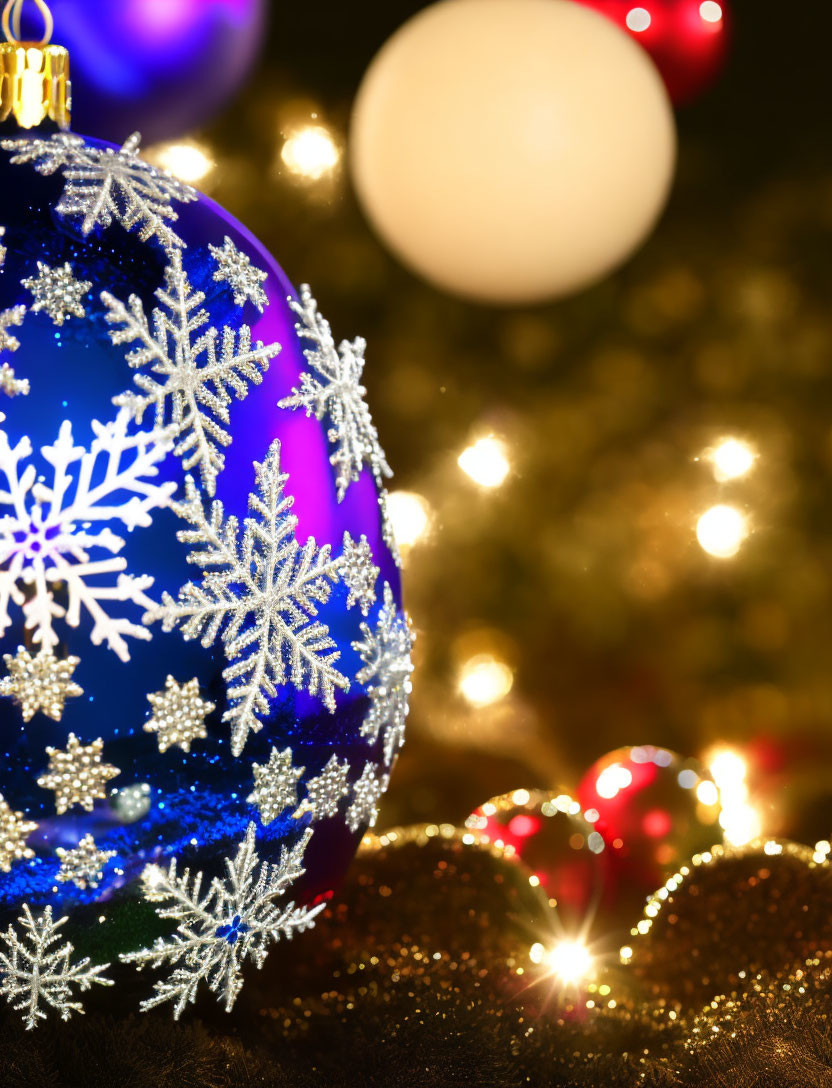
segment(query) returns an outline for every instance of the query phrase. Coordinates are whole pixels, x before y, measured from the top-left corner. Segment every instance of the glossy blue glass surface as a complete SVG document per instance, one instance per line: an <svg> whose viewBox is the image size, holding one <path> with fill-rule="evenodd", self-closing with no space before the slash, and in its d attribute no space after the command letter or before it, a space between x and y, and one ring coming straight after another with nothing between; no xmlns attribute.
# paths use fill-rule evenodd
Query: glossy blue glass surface
<svg viewBox="0 0 832 1088"><path fill-rule="evenodd" d="M0 915L5 922L25 901L38 908L51 903L58 914L93 904L97 913L137 895L137 876L148 861L177 857L192 868L218 874L258 812L245 800L252 789L252 762L267 763L271 747L292 747L296 764L306 767L300 787L335 754L350 761L355 779L368 758L380 763L380 748L358 735L369 699L353 678L362 664L350 644L359 637L360 609L346 609L346 589L338 584L319 614L341 650L338 666L351 680L350 693L336 692L337 712L331 715L319 700L286 684L280 691L261 732L250 735L240 758L231 754L228 726L220 721L227 702L221 672L227 663L219 643L209 649L155 623L149 643L131 639L127 664L105 646L92 646L88 615L76 629L56 620L65 651L82 658L74 676L85 694L68 700L59 723L38 712L27 724L11 698L0 698L0 795L39 826L28 842L37 855L0 874ZM310 535L339 553L344 532L367 537L381 572L377 590L388 580L399 600L399 573L383 541L376 485L367 468L338 503L327 435L328 423L276 405L297 383L306 362L286 297L294 291L281 268L246 230L214 202L204 198L177 207L176 229L186 243L182 263L216 326L250 324L253 339L282 345L261 382L230 406L231 442L215 496L242 522L254 482L253 462L262 460L275 437L280 440L301 543ZM116 223L83 236L79 221L55 213L64 183L61 173L43 177L29 165L10 165L8 152L0 150L0 187L6 256L0 275L0 310L33 301L20 280L36 274L37 260L55 266L70 260L76 276L94 284L83 300L87 316L56 327L45 313L28 312L17 334L21 348L6 358L32 384L29 395L3 399L4 428L13 446L23 435L30 438L38 471L50 476L39 449L55 440L62 420L71 420L76 445L89 445L92 421L114 418L113 397L131 388L133 373L124 358L129 347L112 345L100 292L105 290L125 301L135 293L150 312L163 277L165 253L156 242L143 242ZM88 813L77 807L57 816L53 792L36 785L47 764L46 746L64 747L71 731L86 744L101 736L106 760L120 769L109 796ZM199 577L176 533L183 524L170 509L153 512L153 525L127 532L124 552L129 572L152 574L154 600ZM155 735L142 730L150 714L147 694L163 690L168 673L181 683L197 677L203 696L217 705L208 719L208 739L195 742L189 755L177 747L160 754ZM323 893L338 882L361 834L348 832L341 815L317 823L308 852L304 894ZM226 235L269 275L265 287L270 301L262 316L250 302L238 307L227 284L215 282L208 244L221 245ZM89 831L100 849L118 852L98 888L82 890L71 883L57 883L57 846L72 847ZM266 827L258 821L257 844L261 856L275 858L281 844L304 824L287 813ZM129 786L148 791L149 811L132 821L116 801ZM12 608L13 623L0 640L0 653L13 653L25 640L21 610ZM175 481L180 497L185 476L180 459L170 452L162 466L163 477Z"/></svg>

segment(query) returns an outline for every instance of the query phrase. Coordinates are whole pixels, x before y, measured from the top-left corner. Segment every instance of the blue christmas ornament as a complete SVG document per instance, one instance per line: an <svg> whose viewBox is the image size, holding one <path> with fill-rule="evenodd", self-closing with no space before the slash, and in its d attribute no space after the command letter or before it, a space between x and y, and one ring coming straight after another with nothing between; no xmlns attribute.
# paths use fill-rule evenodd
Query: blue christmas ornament
<svg viewBox="0 0 832 1088"><path fill-rule="evenodd" d="M310 926L375 815L403 737L410 681L411 629L401 606L398 563L386 509L387 464L365 400L363 340L335 342L307 287L296 293L277 264L244 227L211 201L142 161L137 138L117 148L45 125L0 140L0 411L0 923L0 994L34 1026L44 1015L70 1014L88 990L112 982L133 999L138 984L145 1007L169 1003L176 1015L207 990L229 1009L239 992L247 962L260 966L274 943ZM50 83L45 117L61 115ZM3 45L0 62L29 64Z"/></svg>

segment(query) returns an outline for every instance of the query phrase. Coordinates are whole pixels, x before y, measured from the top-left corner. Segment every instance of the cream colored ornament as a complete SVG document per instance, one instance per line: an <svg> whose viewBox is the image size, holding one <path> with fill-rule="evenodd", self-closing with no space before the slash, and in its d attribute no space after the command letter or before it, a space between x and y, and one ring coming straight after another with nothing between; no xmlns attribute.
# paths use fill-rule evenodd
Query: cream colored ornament
<svg viewBox="0 0 832 1088"><path fill-rule="evenodd" d="M648 55L608 18L568 0L444 0L417 14L394 34L372 62L359 89L351 124L351 170L358 196L375 230L404 263L442 289L480 300L504 304L532 302L569 294L598 280L626 259L650 232L665 203L674 171L676 139L672 110L662 81Z"/></svg>

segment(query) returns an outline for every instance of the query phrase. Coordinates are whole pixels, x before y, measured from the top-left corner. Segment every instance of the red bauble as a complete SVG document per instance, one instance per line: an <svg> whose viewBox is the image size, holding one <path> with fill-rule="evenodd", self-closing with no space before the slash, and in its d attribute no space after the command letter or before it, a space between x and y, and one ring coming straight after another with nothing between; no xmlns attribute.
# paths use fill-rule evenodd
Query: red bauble
<svg viewBox="0 0 832 1088"><path fill-rule="evenodd" d="M729 16L726 0L631 0L577 0L612 19L647 50L659 69L674 103L683 104L695 98L715 80L722 66L726 50Z"/></svg>
<svg viewBox="0 0 832 1088"><path fill-rule="evenodd" d="M693 855L707 850L722 838L717 789L707 773L694 760L685 760L669 751L645 745L618 749L594 763L579 784L577 796L584 818L605 840L614 888L612 893L618 915L634 926L646 898Z"/></svg>

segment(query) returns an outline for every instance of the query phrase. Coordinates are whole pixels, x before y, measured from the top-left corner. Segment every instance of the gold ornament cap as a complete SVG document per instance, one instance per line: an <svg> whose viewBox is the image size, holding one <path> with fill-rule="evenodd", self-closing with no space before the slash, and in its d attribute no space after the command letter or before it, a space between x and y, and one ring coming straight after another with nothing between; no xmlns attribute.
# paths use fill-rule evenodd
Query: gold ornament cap
<svg viewBox="0 0 832 1088"><path fill-rule="evenodd" d="M69 53L63 46L49 44L54 24L48 6L41 0L33 0L44 21L44 36L40 42L19 41L21 14L24 0L8 0L2 13L2 28L6 41L0 43L0 123L5 123L12 119L22 128L29 129L50 121L60 129L68 129L70 120L71 96L69 76Z"/></svg>

